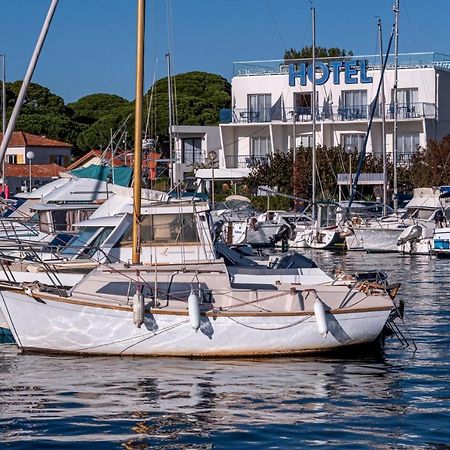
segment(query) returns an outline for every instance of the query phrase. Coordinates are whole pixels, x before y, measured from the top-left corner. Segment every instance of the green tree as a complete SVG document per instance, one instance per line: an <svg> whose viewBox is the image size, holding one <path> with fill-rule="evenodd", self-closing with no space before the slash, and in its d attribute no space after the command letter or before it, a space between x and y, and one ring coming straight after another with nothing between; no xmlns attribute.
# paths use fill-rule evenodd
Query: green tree
<svg viewBox="0 0 450 450"><path fill-rule="evenodd" d="M176 123L186 125L217 125L219 121L219 111L223 108L230 108L231 102L231 85L226 79L218 75L204 72L191 72L173 76L173 83L175 94L174 103L175 119ZM157 81L145 96L147 105L153 91L151 109L148 122L152 125L152 134L167 136L169 124L168 79L164 78Z"/></svg>
<svg viewBox="0 0 450 450"><path fill-rule="evenodd" d="M353 51L348 51L335 47L328 48L319 46L315 48L316 52L316 57L322 58L326 58L344 56L349 56L353 55ZM292 48L285 51L284 58L285 60L296 59L308 59L312 58L313 54L312 50L312 46L306 46L299 50Z"/></svg>
<svg viewBox="0 0 450 450"><path fill-rule="evenodd" d="M102 118L112 113L115 109L130 105L129 101L119 96L102 93L87 95L74 102L67 105L73 112L73 117L78 123L82 124L91 125Z"/></svg>
<svg viewBox="0 0 450 450"><path fill-rule="evenodd" d="M30 83L16 125L15 129L26 132L42 135L69 143L75 144L77 134L81 129L79 125L73 118L73 112L64 104L64 100L60 97L54 94L47 88L35 83ZM22 83L20 80L7 85L7 97L8 115L10 115L13 108Z"/></svg>

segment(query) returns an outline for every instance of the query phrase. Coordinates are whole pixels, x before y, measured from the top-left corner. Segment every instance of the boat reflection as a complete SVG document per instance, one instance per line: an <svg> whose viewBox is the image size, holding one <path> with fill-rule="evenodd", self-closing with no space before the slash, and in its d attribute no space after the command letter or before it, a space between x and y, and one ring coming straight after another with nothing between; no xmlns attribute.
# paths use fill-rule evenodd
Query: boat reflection
<svg viewBox="0 0 450 450"><path fill-rule="evenodd" d="M399 395L395 373L382 357L371 356L349 360L321 358L308 359L240 360L202 360L83 358L60 358L15 354L11 349L3 354L1 366L5 381L0 390L3 401L0 410L2 421L14 420L30 424L33 429L33 441L51 438L48 431L53 429L54 438L64 442L75 440L93 440L123 442L124 448L138 448L144 442L183 442L194 436L199 440L217 432L226 433L243 426L255 427L304 423L323 423L343 417L366 415L392 415L392 407L384 404L383 399L389 400ZM2 434L2 442L29 438L26 429L9 433L7 426ZM88 426L85 418L89 418L89 429L80 434L61 433L58 427ZM371 411L367 409L367 402L381 402L381 406ZM42 421L46 422L45 433L41 425Z"/></svg>

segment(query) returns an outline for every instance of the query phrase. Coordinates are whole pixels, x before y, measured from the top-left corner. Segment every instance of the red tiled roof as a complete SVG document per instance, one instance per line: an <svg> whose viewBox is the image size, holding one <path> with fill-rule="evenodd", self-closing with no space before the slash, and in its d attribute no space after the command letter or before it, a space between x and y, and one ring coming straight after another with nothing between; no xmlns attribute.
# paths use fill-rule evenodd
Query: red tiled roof
<svg viewBox="0 0 450 450"><path fill-rule="evenodd" d="M31 164L31 173L32 177L45 178L58 177L60 172L64 172L65 168L57 164L53 163L54 164ZM29 177L30 173L29 171L30 169L29 165L25 164L10 164L6 163L5 166L6 177Z"/></svg>
<svg viewBox="0 0 450 450"><path fill-rule="evenodd" d="M25 147L29 146L36 147L59 147L72 148L72 145L70 144L55 140L46 138L45 136L41 136L23 132L21 131L17 131L12 134L8 147L10 148L17 147ZM0 142L3 138L3 135L4 134L0 133Z"/></svg>

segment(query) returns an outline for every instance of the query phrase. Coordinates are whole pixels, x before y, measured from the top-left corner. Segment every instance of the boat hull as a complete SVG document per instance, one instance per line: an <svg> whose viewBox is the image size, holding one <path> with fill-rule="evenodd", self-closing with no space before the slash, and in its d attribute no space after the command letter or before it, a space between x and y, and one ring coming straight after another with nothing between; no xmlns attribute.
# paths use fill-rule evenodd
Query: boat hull
<svg viewBox="0 0 450 450"><path fill-rule="evenodd" d="M18 346L25 351L33 351L87 355L181 356L186 357L215 357L265 355L324 352L376 341L388 319L391 309L386 306L361 310L340 310L335 313L327 311L326 317L329 331L325 337L320 334L314 314L310 312L275 314L254 314L226 313L202 314L198 332L191 328L187 311L165 313L161 308L145 314L145 321L141 328L134 326L132 308L124 306L117 308L80 304L69 299L36 299L24 293L2 291L0 305L7 320Z"/></svg>

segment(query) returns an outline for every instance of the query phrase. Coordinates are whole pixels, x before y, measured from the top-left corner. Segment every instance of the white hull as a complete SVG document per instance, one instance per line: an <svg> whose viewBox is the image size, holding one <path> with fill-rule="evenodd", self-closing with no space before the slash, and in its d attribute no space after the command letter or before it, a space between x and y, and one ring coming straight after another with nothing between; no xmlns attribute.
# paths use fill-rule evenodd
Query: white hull
<svg viewBox="0 0 450 450"><path fill-rule="evenodd" d="M166 313L162 310L156 310L151 314L146 314L144 325L140 328L134 326L131 307L115 308L74 303L69 300L60 299L56 301L49 299L36 300L26 295L2 291L1 307L12 326L11 330L19 346L24 350L79 354L91 354L155 356L222 356L267 355L329 351L348 346L374 342L380 334L389 316L390 308L386 306L371 310L342 310L337 314L326 313L329 333L324 338L319 332L314 314L307 311L289 315L263 314L256 315L233 313L201 316L201 326L197 332L190 327L188 312Z"/></svg>
<svg viewBox="0 0 450 450"><path fill-rule="evenodd" d="M365 250L369 252L398 252L399 250L397 245L397 241L403 229L375 228L355 229L355 234L357 238L363 245Z"/></svg>

